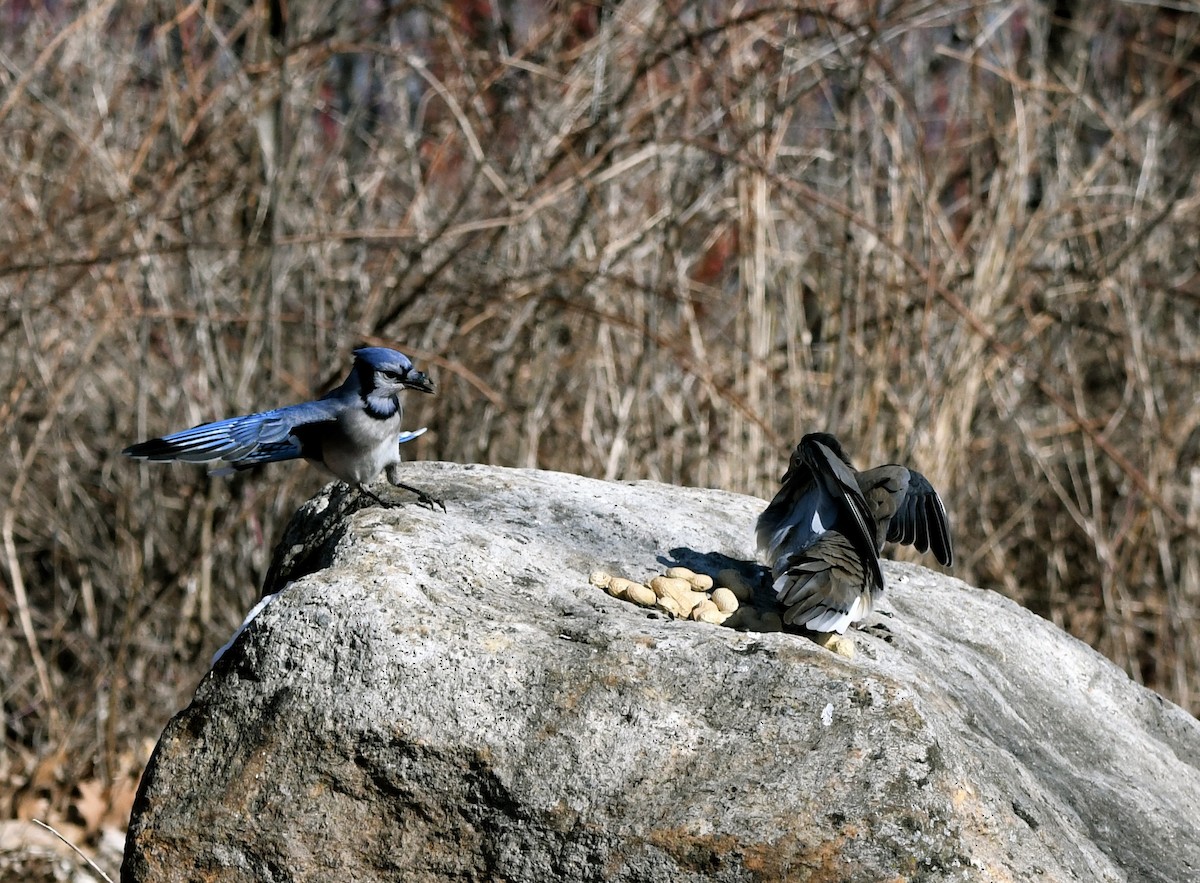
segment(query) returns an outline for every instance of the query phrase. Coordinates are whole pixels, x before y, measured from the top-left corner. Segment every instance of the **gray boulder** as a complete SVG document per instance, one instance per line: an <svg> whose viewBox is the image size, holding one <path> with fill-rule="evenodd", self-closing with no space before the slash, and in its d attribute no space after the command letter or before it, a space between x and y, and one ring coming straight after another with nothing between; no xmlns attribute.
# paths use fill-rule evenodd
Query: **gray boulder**
<svg viewBox="0 0 1200 883"><path fill-rule="evenodd" d="M666 617L606 595L587 581L595 568L643 580L676 563L711 573L752 555L753 523L764 502L735 494L649 483L612 483L547 472L428 463L411 465L405 479L446 499L447 512L372 506L335 484L300 509L287 531L265 591L280 591L200 684L192 703L168 724L143 779L127 841L122 881L942 881L1192 881L1200 879L1200 723L1049 623L997 595L919 567L889 563L879 629L853 634L859 652L848 660L794 634L749 632Z"/></svg>

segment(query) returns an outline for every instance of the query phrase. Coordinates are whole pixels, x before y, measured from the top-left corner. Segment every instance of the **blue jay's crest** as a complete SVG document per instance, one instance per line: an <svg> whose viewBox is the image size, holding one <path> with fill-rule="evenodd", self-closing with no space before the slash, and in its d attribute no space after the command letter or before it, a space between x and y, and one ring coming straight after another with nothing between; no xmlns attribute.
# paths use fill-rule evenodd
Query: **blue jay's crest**
<svg viewBox="0 0 1200 883"><path fill-rule="evenodd" d="M364 347L353 351L356 358L356 367L361 366L373 375L372 380L376 378L405 387L428 393L434 393L434 387L428 376L423 372L415 371L411 362L405 355L397 351L382 347Z"/></svg>
<svg viewBox="0 0 1200 883"><path fill-rule="evenodd" d="M923 552L931 549L939 562L950 565L953 552L946 511L940 498L923 474L892 463L859 473L853 466L835 437L825 433L806 434L793 453L779 491L755 525L759 552L772 571L777 599L784 608L784 621L818 631L844 631L850 624L867 616L885 585L878 555L886 541L910 544Z"/></svg>
<svg viewBox="0 0 1200 883"><path fill-rule="evenodd" d="M381 347L366 347L354 350L355 360L354 373L358 379L361 395L366 411L370 416L384 420L388 419L400 409L399 394L406 389L413 389L427 393L434 393L434 386L425 373L415 370L407 357L397 351Z"/></svg>
<svg viewBox="0 0 1200 883"><path fill-rule="evenodd" d="M226 464L216 472L225 473L267 463L302 458L312 462L367 493L366 485L385 471L391 484L418 492L421 502L432 507L435 500L399 481L400 445L421 435L425 429L409 432L400 429L403 410L399 395L408 388L431 394L435 389L427 374L416 370L406 355L383 346L356 349L354 367L339 387L317 400L206 424L130 446L122 452L132 458L155 461L218 462Z"/></svg>

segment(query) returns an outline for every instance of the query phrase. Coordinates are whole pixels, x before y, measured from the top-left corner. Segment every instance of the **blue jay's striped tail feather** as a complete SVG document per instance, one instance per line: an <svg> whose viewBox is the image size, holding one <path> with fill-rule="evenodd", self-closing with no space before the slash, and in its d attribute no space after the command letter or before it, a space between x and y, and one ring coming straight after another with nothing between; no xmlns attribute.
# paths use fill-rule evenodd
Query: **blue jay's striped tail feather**
<svg viewBox="0 0 1200 883"><path fill-rule="evenodd" d="M438 501L399 480L400 445L420 436L426 430L405 431L400 428L403 411L400 395L406 388L432 394L434 387L427 375L415 369L406 355L380 346L356 349L353 369L339 387L317 400L210 423L130 446L122 452L133 458L154 461L219 462L218 475L273 462L302 458L316 464L378 500L365 486L384 472L393 485L417 492L420 502L431 507Z"/></svg>

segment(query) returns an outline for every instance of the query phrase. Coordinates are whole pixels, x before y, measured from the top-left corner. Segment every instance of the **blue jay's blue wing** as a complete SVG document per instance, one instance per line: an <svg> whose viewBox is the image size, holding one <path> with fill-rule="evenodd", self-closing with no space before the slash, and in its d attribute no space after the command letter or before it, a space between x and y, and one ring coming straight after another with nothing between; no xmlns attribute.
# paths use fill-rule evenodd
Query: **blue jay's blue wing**
<svg viewBox="0 0 1200 883"><path fill-rule="evenodd" d="M209 471L212 476L224 476L231 475L238 471L249 469L267 463L285 461L299 458L303 455L301 443L290 437L285 441L260 445L256 449L226 466Z"/></svg>
<svg viewBox="0 0 1200 883"><path fill-rule="evenodd" d="M293 434L282 441L260 444L255 448L228 465L211 471L211 475L220 477L233 474L238 471L249 469L263 464L300 458L303 454L302 444ZM398 444L403 444L419 437L427 431L427 426L417 430L401 432L398 438ZM219 424L209 424L205 426L211 427ZM302 424L309 427L315 424ZM165 441L176 436L169 436ZM174 459L184 459L182 456ZM325 421L317 421L318 424Z"/></svg>
<svg viewBox="0 0 1200 883"><path fill-rule="evenodd" d="M205 462L221 460L241 466L249 466L299 457L302 453L300 441L292 435L296 429L335 420L341 407L338 402L326 399L200 425L190 429L130 446L123 451L127 456L154 461L175 460L190 462Z"/></svg>

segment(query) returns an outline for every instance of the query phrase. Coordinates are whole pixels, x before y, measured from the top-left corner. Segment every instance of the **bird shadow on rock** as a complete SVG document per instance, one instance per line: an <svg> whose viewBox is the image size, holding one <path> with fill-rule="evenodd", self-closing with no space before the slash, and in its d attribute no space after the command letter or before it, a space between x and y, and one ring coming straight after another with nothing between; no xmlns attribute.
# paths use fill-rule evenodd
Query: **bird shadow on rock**
<svg viewBox="0 0 1200 883"><path fill-rule="evenodd" d="M688 547L676 547L669 550L668 555L659 555L656 560L665 567L682 566L690 569L697 573L705 573L714 577L722 570L733 569L749 581L760 580L765 572L765 568L755 562L737 558L718 552L699 552Z"/></svg>
<svg viewBox="0 0 1200 883"><path fill-rule="evenodd" d="M776 603L771 589L768 569L757 562L733 557L720 552L702 552L686 547L674 547L668 551L668 555L659 555L656 561L665 568L680 566L688 568L697 573L707 574L715 579L722 570L734 570L753 590L753 605L763 611L776 609Z"/></svg>

